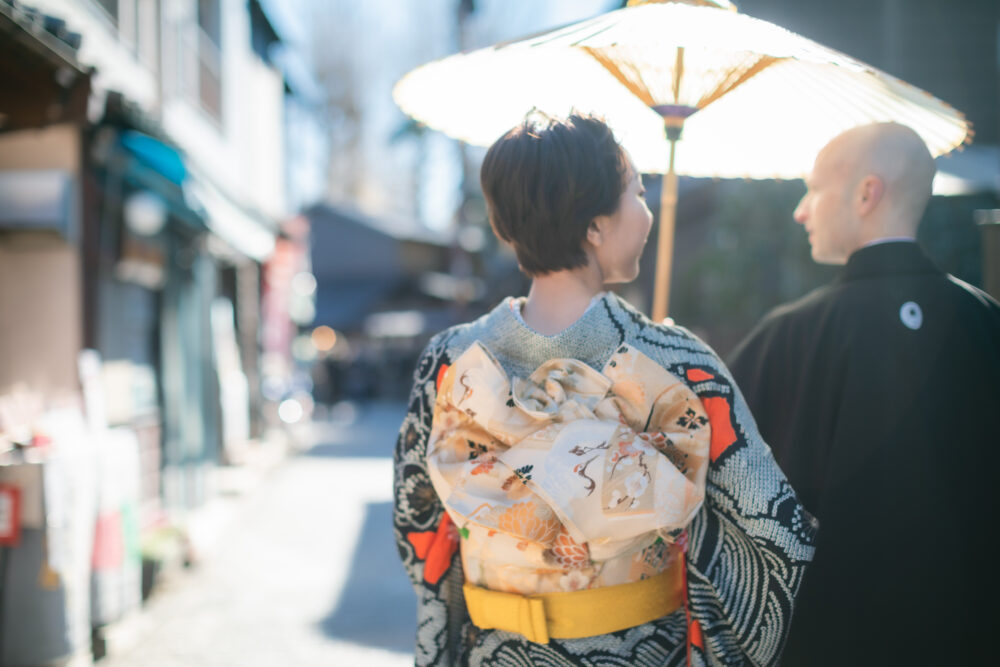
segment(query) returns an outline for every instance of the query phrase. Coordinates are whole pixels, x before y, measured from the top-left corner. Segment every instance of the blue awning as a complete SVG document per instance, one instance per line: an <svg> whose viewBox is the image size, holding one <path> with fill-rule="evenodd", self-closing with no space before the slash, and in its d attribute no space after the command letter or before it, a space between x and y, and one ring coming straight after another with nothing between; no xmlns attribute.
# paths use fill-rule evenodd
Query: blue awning
<svg viewBox="0 0 1000 667"><path fill-rule="evenodd" d="M223 240L239 253L258 262L265 261L273 251L277 230L271 222L254 210L249 209L218 188L212 181L193 167L189 168L179 150L149 134L131 129L120 131L119 144L128 158L125 169L125 178L134 185L155 191L166 201L174 216L200 231L207 230Z"/></svg>
<svg viewBox="0 0 1000 667"><path fill-rule="evenodd" d="M188 186L188 172L181 155L177 150L152 136L135 130L121 130L118 135L117 143L104 166L111 172L121 171L121 175L131 187L149 190L158 194L167 205L173 218L184 223L193 230L201 232L207 229L202 215L194 209L185 191Z"/></svg>
<svg viewBox="0 0 1000 667"><path fill-rule="evenodd" d="M143 164L159 173L169 180L177 185L182 185L186 178L188 173L182 157L178 151L165 143L149 135L133 130L125 130L120 135L120 143Z"/></svg>

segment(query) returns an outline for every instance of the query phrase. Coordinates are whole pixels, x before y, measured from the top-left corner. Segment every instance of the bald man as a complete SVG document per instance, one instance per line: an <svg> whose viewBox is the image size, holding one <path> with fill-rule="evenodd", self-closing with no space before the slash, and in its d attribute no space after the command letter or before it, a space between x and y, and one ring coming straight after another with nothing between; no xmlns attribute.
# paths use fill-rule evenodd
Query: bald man
<svg viewBox="0 0 1000 667"><path fill-rule="evenodd" d="M832 140L818 155L794 217L808 235L814 261L845 266L834 282L770 313L733 352L729 364L762 433L803 503L820 521L816 558L804 578L783 659L783 665L969 665L995 663L1000 651L992 646L1000 621L1000 570L994 536L1000 517L997 486L1000 444L1000 305L983 292L937 269L914 240L930 194L935 165L923 142L912 130L896 123L856 127Z"/></svg>

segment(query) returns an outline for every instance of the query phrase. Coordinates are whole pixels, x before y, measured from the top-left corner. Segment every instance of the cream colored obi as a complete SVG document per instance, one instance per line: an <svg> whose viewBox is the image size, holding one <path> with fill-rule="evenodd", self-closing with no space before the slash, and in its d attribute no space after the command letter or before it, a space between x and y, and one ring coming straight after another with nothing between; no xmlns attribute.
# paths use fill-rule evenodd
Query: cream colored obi
<svg viewBox="0 0 1000 667"><path fill-rule="evenodd" d="M685 384L636 349L622 345L600 372L572 358L547 361L526 379L509 377L488 350L478 341L457 359L440 380L427 456L432 483L461 534L461 551L466 581L493 590L526 594L579 590L633 582L664 571L681 553L682 547L674 542L700 507L704 497L710 438L710 423L699 399Z"/></svg>

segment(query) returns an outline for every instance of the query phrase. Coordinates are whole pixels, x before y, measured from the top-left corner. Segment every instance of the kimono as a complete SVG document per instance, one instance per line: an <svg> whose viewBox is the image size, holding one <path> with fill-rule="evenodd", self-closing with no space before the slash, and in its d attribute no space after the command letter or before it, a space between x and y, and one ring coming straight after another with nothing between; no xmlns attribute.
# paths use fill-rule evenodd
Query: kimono
<svg viewBox="0 0 1000 667"><path fill-rule="evenodd" d="M996 661L988 639L1000 622L996 601L1000 587L987 573L993 569L992 527L1000 513L1000 495L996 490L1000 404L1000 306L985 293L937 269L915 242L879 243L854 252L835 281L770 313L732 353L730 366L767 441L807 508L822 522L816 557L804 581L782 663L787 665L900 664L983 664Z"/></svg>
<svg viewBox="0 0 1000 667"><path fill-rule="evenodd" d="M760 665L777 664L804 569L811 559L817 526L773 460L724 364L704 343L682 328L655 324L614 294L602 295L575 324L553 337L535 333L515 316L511 298L477 321L446 330L431 340L417 364L410 404L395 451L394 528L400 555L418 596L417 665L435 665ZM675 612L640 625L590 637L531 642L519 633L477 627L470 621L462 589L468 580L488 588L523 593L572 590L618 584L651 576L676 562L683 562L685 601ZM504 447L534 438L558 443L564 434L517 432L517 420L562 410L580 411L576 418L597 418L632 466L645 460L656 487L670 490L654 499L639 477L626 475L605 455L603 469L590 469L590 480L602 476L600 492L576 500L597 503L619 523L587 524L596 512L582 509L574 515L561 506L550 516L542 506L559 506L557 487L535 478L510 480L516 494L492 496L490 509L474 514L481 496L460 507L461 494L496 493L513 471L537 464L529 460L506 460L510 455L531 456L530 447ZM463 423L446 424L438 392L455 394L455 367L470 355L478 356L479 382L466 381L495 418L481 418L480 408L450 417ZM639 377L658 387L654 393L674 392L658 412L626 383ZM567 391L564 380L545 386L570 368L591 382L569 400L552 400ZM585 461L571 452L587 443L570 442L561 450L568 479L583 481L572 469ZM511 508L533 497L531 526L511 521ZM481 478L492 475L499 484L476 487ZM503 574L502 561L509 556L516 567ZM639 424L641 410L657 418ZM631 364L629 373L615 375L622 364ZM471 425L477 437L462 438ZM448 507L435 487L448 495Z"/></svg>

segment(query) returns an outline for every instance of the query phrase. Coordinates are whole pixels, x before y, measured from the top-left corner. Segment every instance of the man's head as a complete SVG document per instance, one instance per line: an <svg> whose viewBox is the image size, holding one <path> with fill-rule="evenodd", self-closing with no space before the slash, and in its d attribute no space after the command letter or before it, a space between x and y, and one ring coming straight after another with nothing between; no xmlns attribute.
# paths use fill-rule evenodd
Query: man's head
<svg viewBox="0 0 1000 667"><path fill-rule="evenodd" d="M913 237L931 193L935 164L925 144L913 130L897 123L879 123L854 128L835 137L818 154L812 172L806 180L807 190L795 211L794 219L806 228L815 262L842 265L855 250L872 241L890 237Z"/></svg>

